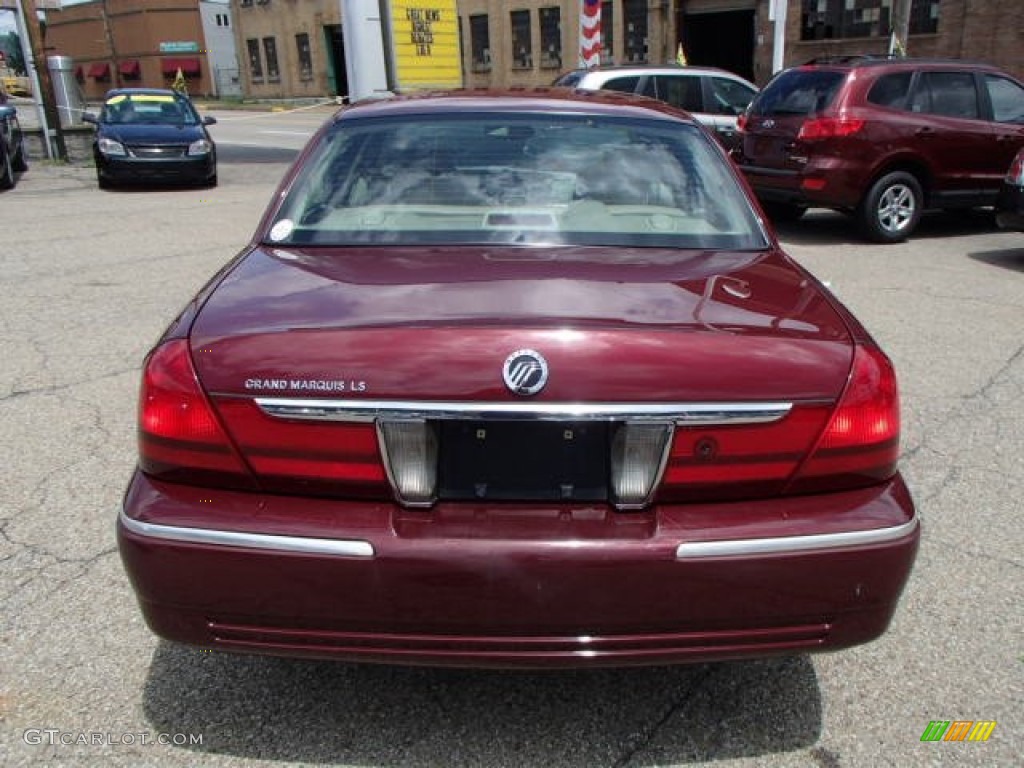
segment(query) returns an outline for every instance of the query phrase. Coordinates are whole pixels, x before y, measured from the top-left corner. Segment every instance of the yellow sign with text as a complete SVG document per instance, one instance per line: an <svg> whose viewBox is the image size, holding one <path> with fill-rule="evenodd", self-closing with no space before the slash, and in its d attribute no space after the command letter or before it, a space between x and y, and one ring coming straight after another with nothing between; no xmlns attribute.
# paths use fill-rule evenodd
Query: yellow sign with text
<svg viewBox="0 0 1024 768"><path fill-rule="evenodd" d="M462 74L460 54L459 24L455 0L396 0L391 3L392 50L394 58L396 86L399 91L458 88L462 86Z"/></svg>

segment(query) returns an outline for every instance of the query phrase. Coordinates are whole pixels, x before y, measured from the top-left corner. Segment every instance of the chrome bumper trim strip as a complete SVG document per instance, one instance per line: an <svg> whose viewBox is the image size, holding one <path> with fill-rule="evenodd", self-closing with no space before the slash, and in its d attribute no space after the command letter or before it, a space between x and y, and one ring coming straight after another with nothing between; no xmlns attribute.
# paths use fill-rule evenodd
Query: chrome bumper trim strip
<svg viewBox="0 0 1024 768"><path fill-rule="evenodd" d="M232 547L261 549L291 553L314 554L367 558L374 556L374 549L370 542L359 540L343 540L310 538L162 525L143 522L128 517L122 509L118 518L125 529L137 535L174 541Z"/></svg>
<svg viewBox="0 0 1024 768"><path fill-rule="evenodd" d="M270 398L259 397L254 401L268 415L280 418L321 421L370 422L382 419L587 421L600 422L632 421L672 422L681 426L690 424L709 425L770 423L779 420L788 414L793 407L792 403L538 403L515 402L503 403L337 399Z"/></svg>
<svg viewBox="0 0 1024 768"><path fill-rule="evenodd" d="M693 542L683 542L676 548L676 559L692 559L780 554L813 550L832 549L880 544L900 539L912 534L919 527L919 519L915 517L906 523L886 528L825 534L757 539Z"/></svg>

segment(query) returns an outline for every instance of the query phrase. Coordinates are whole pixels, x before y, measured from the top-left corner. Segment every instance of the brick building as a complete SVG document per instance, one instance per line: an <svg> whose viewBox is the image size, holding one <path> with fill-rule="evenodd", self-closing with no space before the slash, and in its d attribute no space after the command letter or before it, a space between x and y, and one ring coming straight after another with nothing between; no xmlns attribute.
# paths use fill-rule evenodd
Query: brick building
<svg viewBox="0 0 1024 768"><path fill-rule="evenodd" d="M908 11L906 47L911 56L985 59L1024 79L1024 47L1020 41L1024 23L1024 0L788 0L784 62L787 66L825 55L888 52L891 33ZM640 63L660 64L674 60L681 42L689 63L722 67L763 84L772 74L773 34L769 0L606 0L601 4L605 60L617 64ZM270 98L335 95L348 93L339 0L231 0L241 67L240 80L246 96ZM577 64L580 0L457 0L464 84L474 87L543 85Z"/></svg>
<svg viewBox="0 0 1024 768"><path fill-rule="evenodd" d="M189 92L194 95L212 95L218 92L213 62L234 61L233 37L217 37L218 51L211 55L204 30L204 14L213 27L229 28L231 8L227 0L96 0L46 12L46 45L48 54L69 56L76 62L76 76L87 99L99 99L111 87L170 87L179 68L185 76ZM230 51L219 49L227 44L232 46ZM210 6L207 13L201 12L201 6Z"/></svg>

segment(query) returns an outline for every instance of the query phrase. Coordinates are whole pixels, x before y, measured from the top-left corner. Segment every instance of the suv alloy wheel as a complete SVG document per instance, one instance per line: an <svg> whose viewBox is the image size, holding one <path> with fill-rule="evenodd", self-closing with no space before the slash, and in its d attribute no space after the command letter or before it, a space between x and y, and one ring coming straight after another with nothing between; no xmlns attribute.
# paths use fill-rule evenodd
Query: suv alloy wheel
<svg viewBox="0 0 1024 768"><path fill-rule="evenodd" d="M868 192L859 210L859 215L862 228L868 238L874 241L884 243L900 241L915 229L921 216L923 205L923 194L921 186L917 179L910 173L898 171L887 174L874 183Z"/></svg>

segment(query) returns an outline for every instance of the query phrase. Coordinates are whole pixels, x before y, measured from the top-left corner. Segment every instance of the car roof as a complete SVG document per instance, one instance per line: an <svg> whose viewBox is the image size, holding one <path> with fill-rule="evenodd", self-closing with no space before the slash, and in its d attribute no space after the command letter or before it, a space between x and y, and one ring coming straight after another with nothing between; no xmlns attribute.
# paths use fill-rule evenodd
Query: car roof
<svg viewBox="0 0 1024 768"><path fill-rule="evenodd" d="M898 57L881 54L851 54L839 56L822 56L811 59L801 65L796 65L791 69L810 68L818 68L844 70L867 68L905 69L954 67L960 69L981 70L995 72L1002 71L997 67L987 62L959 59Z"/></svg>
<svg viewBox="0 0 1024 768"><path fill-rule="evenodd" d="M681 65L668 63L661 65L640 64L620 65L606 65L583 69L577 69L566 72L562 76L575 73L579 73L583 75L595 74L692 74L696 76L710 74L724 75L742 80L743 78L730 71L714 67Z"/></svg>
<svg viewBox="0 0 1024 768"><path fill-rule="evenodd" d="M630 117L641 119L663 119L693 124L697 121L687 113L660 101L641 96L610 91L591 91L565 87L537 87L531 88L488 89L460 89L448 91L433 91L404 94L389 98L359 101L339 111L335 120L409 114L467 112L491 112L568 113Z"/></svg>
<svg viewBox="0 0 1024 768"><path fill-rule="evenodd" d="M187 98L185 95L172 89L144 88L115 88L107 91L104 97L105 100L117 95L163 95L174 96L183 99Z"/></svg>

